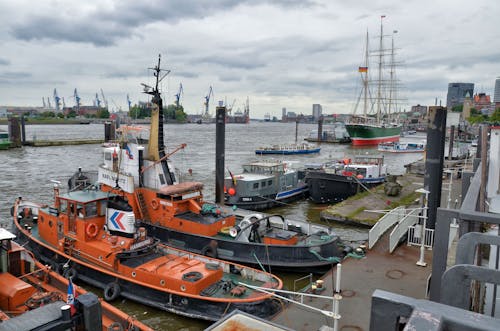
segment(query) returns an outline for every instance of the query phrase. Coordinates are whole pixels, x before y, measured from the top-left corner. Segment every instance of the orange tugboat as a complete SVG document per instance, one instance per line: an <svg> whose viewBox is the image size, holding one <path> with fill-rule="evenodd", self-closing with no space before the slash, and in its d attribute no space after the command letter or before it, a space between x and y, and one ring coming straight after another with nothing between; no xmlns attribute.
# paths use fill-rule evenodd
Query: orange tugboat
<svg viewBox="0 0 500 331"><path fill-rule="evenodd" d="M105 144L103 162L99 167L97 176L86 172L77 172L70 181L70 187L79 187L92 186L97 183L102 191L123 196L140 224L152 236L171 246L195 253L253 266L269 266L274 270L279 269L297 272L324 272L344 256L344 247L339 238L330 227L303 221L286 220L279 215L270 217L259 214L250 214L245 217L236 217L229 209L203 201L203 184L198 182L178 182L174 173L174 168L169 157L178 150L184 148L184 144L167 155L164 144L162 99L158 90L158 84L161 73L158 65L155 69L156 88L146 87L146 92L153 96L152 101L155 108L152 113L150 130L139 127L120 127L118 142ZM111 224L109 230L119 230L118 224Z"/></svg>
<svg viewBox="0 0 500 331"><path fill-rule="evenodd" d="M239 283L245 283L270 289L282 289L282 281L269 273L176 249L160 244L158 240L148 236L145 229L136 227L133 212L123 197L96 190L89 189L60 194L57 183L54 188L55 202L52 206L40 206L18 199L13 210L15 224L19 233L20 243L28 246L41 261L48 264L67 277L71 277L104 289L104 299L111 302L121 296L160 309L189 317L214 321L233 310L237 309L266 318L275 314L281 306L268 294L247 289Z"/></svg>
<svg viewBox="0 0 500 331"><path fill-rule="evenodd" d="M14 241L15 235L0 227L0 264L1 268L0 279L0 329L5 330L65 330L83 326L87 330L110 330L151 331L153 330L119 310L106 302L100 302L94 294L88 293L82 288L74 286L74 311L68 304L68 294L73 295L69 280L58 274L34 259L31 253Z"/></svg>

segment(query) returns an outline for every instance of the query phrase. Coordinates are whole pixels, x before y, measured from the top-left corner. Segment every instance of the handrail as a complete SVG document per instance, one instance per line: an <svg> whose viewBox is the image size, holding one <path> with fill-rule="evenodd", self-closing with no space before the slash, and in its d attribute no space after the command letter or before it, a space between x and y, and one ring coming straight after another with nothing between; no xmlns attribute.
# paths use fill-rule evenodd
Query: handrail
<svg viewBox="0 0 500 331"><path fill-rule="evenodd" d="M383 234L391 227L395 224L399 222L405 217L405 209L401 206L399 206L390 211L381 218L379 220L369 231L369 249L373 248L373 247Z"/></svg>

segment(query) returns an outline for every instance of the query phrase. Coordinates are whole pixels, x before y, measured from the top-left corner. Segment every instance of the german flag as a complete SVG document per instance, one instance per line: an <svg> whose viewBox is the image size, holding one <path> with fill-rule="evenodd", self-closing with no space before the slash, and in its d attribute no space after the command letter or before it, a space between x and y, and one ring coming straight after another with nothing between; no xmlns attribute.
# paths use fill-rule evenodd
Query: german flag
<svg viewBox="0 0 500 331"><path fill-rule="evenodd" d="M359 67L358 70L358 72L362 73L366 73L368 71L368 67Z"/></svg>

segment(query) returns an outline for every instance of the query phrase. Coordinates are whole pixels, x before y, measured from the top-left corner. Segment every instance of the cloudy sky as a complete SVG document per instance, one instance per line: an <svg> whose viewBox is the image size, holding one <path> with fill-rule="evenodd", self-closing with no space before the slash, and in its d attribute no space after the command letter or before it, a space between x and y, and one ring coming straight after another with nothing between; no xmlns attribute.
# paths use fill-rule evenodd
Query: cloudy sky
<svg viewBox="0 0 500 331"><path fill-rule="evenodd" d="M378 43L381 15L387 15L383 20L388 47L393 30L400 65L396 71L402 87L400 93L407 101L405 107L417 104L434 104L436 98L445 104L448 82L474 82L477 91L492 94L495 78L500 75L500 5L494 0L465 1L461 0L359 0L355 1L321 0L145 0L90 0L82 1L44 0L0 0L0 105L25 106L42 106L42 97L52 97L55 87L68 106L74 104L73 91L77 88L83 104L92 105L96 93L102 89L112 109L127 109L126 94L134 102L148 99L141 91L141 83L152 84L152 77L146 68L154 66L161 53L163 67L172 70L162 85L166 101L171 104L181 82L185 90L181 101L188 113L202 113L204 97L212 85L211 113L217 100L236 101L235 108L241 108L247 96L250 100L251 118L262 118L265 113L280 117L282 107L298 113L310 114L313 102L322 104L324 113L347 113L353 110L360 86L358 66L362 65L366 30L370 33L369 43L374 47Z"/></svg>

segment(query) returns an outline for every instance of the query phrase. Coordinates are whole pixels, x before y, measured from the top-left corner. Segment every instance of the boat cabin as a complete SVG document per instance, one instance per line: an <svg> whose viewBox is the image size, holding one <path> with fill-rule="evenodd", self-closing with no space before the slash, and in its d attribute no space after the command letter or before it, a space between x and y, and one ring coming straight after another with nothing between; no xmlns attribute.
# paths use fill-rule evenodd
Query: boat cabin
<svg viewBox="0 0 500 331"><path fill-rule="evenodd" d="M34 261L24 248L12 241L16 236L4 228L0 228L0 310L12 312L17 311L20 313L26 310L25 302L36 292L35 288L18 277L33 271L35 265Z"/></svg>

